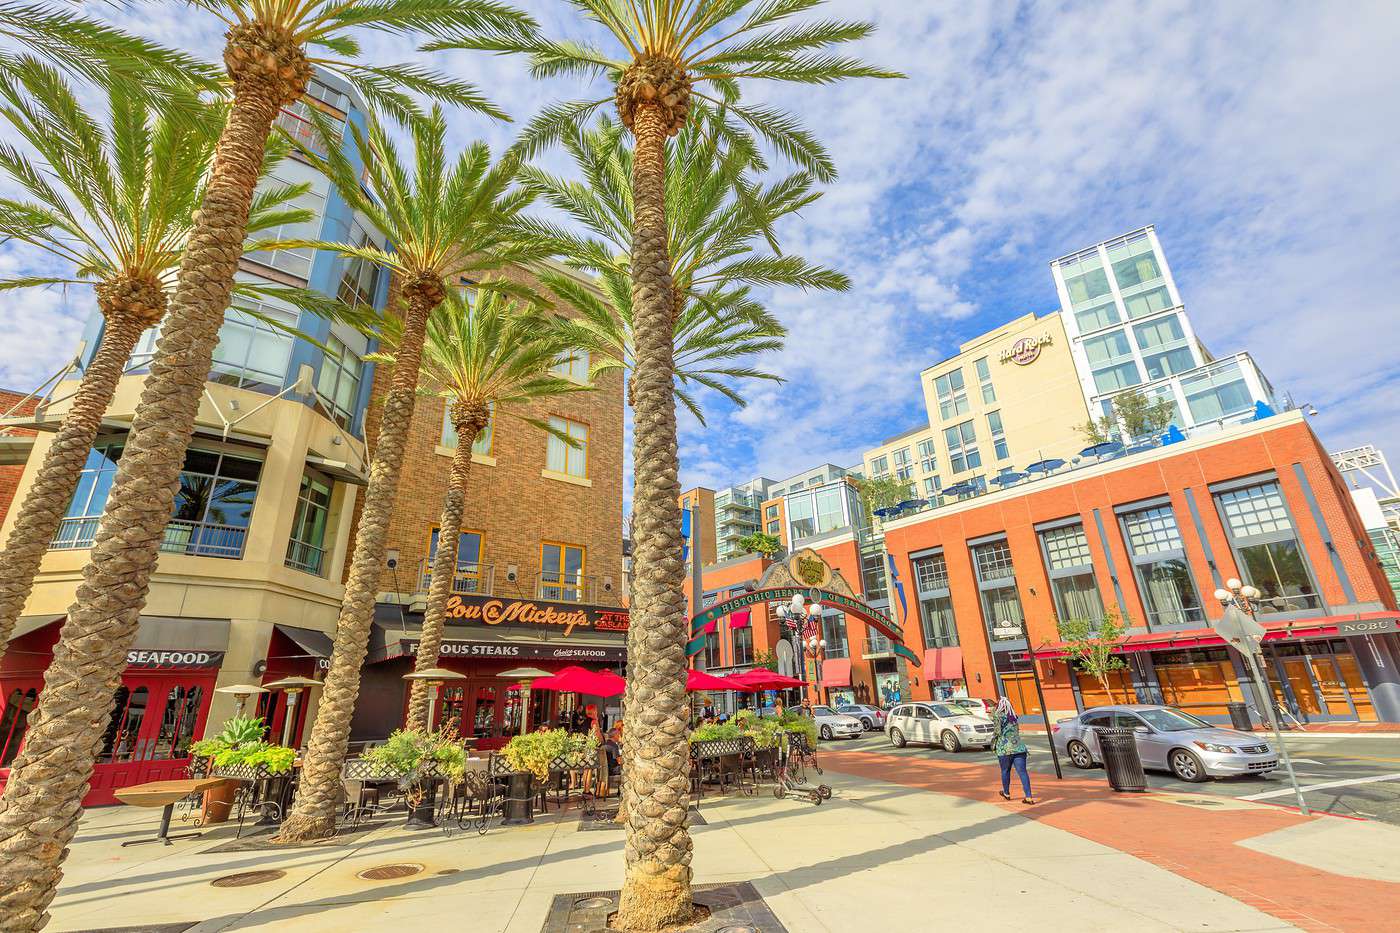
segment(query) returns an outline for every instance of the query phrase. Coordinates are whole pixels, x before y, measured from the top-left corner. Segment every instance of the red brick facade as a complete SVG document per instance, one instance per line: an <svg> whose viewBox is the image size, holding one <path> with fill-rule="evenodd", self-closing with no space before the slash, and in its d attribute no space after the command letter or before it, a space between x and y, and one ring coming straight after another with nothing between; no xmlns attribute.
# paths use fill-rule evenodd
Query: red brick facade
<svg viewBox="0 0 1400 933"><path fill-rule="evenodd" d="M12 466L0 466L0 525L3 523L14 499L25 465ZM24 397L22 393L0 389L0 415L7 413ZM35 409L35 400L31 400L14 410L13 415L31 415ZM35 432L21 429L5 429L7 433L31 435Z"/></svg>

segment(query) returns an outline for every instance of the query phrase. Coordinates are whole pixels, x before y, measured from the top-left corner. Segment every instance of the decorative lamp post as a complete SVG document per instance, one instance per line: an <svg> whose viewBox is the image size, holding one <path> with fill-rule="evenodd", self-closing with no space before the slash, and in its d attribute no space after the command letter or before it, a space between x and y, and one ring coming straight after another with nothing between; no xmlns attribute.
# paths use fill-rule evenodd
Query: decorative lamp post
<svg viewBox="0 0 1400 933"><path fill-rule="evenodd" d="M308 678L296 676L291 676L265 684L269 690L283 691L286 695L286 706L281 741L282 745L289 747L299 694L304 691L316 687L322 686L321 682Z"/></svg>
<svg viewBox="0 0 1400 933"><path fill-rule="evenodd" d="M502 672L497 677L522 682L522 701L523 705L520 734L525 735L529 730L530 702L530 684L535 680L552 676L550 672L536 668L526 667L521 667Z"/></svg>
<svg viewBox="0 0 1400 933"><path fill-rule="evenodd" d="M818 629L820 623L822 608L820 601L813 601L809 606L801 593L794 593L789 603L780 605L776 611L780 624L791 635L795 658L802 662L804 674L806 658L810 655L815 663L818 684L813 687L814 694L819 689L820 677L820 665L819 652L824 652L825 640L821 638Z"/></svg>
<svg viewBox="0 0 1400 933"><path fill-rule="evenodd" d="M420 672L413 672L403 675L403 679L411 684L416 681L424 681L429 687L429 702L427 726L427 730L430 734L433 730L439 689L444 683L464 681L468 679L465 675L439 667L433 667Z"/></svg>
<svg viewBox="0 0 1400 933"><path fill-rule="evenodd" d="M243 716L246 711L246 704L249 698L256 694L263 694L269 692L265 687L252 684L233 684L214 689L216 693L231 694L239 704L238 716Z"/></svg>
<svg viewBox="0 0 1400 933"><path fill-rule="evenodd" d="M1242 584L1236 577L1226 581L1226 588L1216 589L1214 596L1226 610L1223 618L1211 625L1213 629L1241 652L1247 661L1262 699L1281 756L1293 787L1300 811L1306 816L1310 812L1299 785L1283 736L1260 654L1264 630L1255 617L1257 605L1263 594L1254 586Z"/></svg>

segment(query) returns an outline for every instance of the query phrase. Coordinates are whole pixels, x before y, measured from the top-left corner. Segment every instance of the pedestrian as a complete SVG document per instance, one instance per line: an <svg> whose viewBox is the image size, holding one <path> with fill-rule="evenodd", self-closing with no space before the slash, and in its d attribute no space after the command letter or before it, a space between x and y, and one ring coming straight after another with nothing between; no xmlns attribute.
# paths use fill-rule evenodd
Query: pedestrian
<svg viewBox="0 0 1400 933"><path fill-rule="evenodd" d="M1013 766L1018 773L1024 794L1022 800L1024 804L1031 805L1039 802L1032 795L1027 766L1028 749L1021 735L1018 718L1008 698L1001 697L994 712L995 734L993 747L998 759L1001 775L1001 797L1011 801L1010 791L1011 771Z"/></svg>

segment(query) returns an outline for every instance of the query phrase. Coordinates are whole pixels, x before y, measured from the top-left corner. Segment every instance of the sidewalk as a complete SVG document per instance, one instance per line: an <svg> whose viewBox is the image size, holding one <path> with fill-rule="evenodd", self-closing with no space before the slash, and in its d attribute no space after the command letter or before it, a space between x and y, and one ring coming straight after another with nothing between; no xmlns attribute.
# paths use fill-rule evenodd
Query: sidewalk
<svg viewBox="0 0 1400 933"><path fill-rule="evenodd" d="M1278 809L1240 805L1247 827L1230 813L1135 797L1129 802L1086 787L1034 809L999 805L985 766L939 765L872 754L822 753L836 797L821 807L764 793L754 797L705 798L700 808L707 825L693 827L695 883L751 881L790 933L923 929L934 923L953 930L1194 931L1326 929L1317 913L1346 930L1380 930L1385 924L1360 925L1354 910L1394 918L1396 885L1345 878L1280 860L1269 833L1308 823ZM49 930L72 931L130 927L196 931L239 930L347 931L448 923L456 930L538 933L556 893L616 890L622 882L623 832L614 829L582 830L575 811L546 816L533 825L445 835L439 831L407 832L395 824L329 847L214 853L232 835L229 826L170 847L151 845L122 849L119 843L154 832L153 812L116 807L89 812L75 841ZM1313 891L1323 884L1342 885L1306 912L1276 887ZM286 873L248 887L213 887L212 880L250 870ZM364 870L404 862L420 869L411 876L375 882L357 877ZM1110 830L1113 823L1135 827L1131 840ZM1310 838L1311 848L1336 849L1335 842ZM1225 838L1249 838L1252 849L1224 842ZM1280 900L1260 897L1261 885Z"/></svg>

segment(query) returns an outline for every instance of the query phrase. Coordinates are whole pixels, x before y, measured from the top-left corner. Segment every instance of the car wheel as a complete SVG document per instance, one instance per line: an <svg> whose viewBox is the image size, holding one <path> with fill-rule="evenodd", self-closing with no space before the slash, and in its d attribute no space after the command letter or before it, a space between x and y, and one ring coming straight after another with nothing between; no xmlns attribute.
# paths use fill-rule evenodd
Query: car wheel
<svg viewBox="0 0 1400 933"><path fill-rule="evenodd" d="M824 740L831 740L833 736L830 726L823 725L820 730L820 738Z"/></svg>
<svg viewBox="0 0 1400 933"><path fill-rule="evenodd" d="M861 723L864 731L872 731L874 727L872 721L868 718L861 718Z"/></svg>
<svg viewBox="0 0 1400 933"><path fill-rule="evenodd" d="M1072 764L1078 769L1088 769L1093 767L1094 761L1092 754L1085 744L1077 740L1073 740L1068 743L1067 751Z"/></svg>
<svg viewBox="0 0 1400 933"><path fill-rule="evenodd" d="M961 751L961 743L957 735L950 730L946 730L942 733L941 740L941 746L945 752L955 753Z"/></svg>
<svg viewBox="0 0 1400 933"><path fill-rule="evenodd" d="M906 746L907 740L899 728L892 728L890 731L890 742L897 748L902 748Z"/></svg>
<svg viewBox="0 0 1400 933"><path fill-rule="evenodd" d="M1193 753L1184 749L1176 749L1170 753L1168 761L1170 769L1174 776L1183 781L1193 783L1203 782L1207 779L1207 775L1200 759Z"/></svg>

